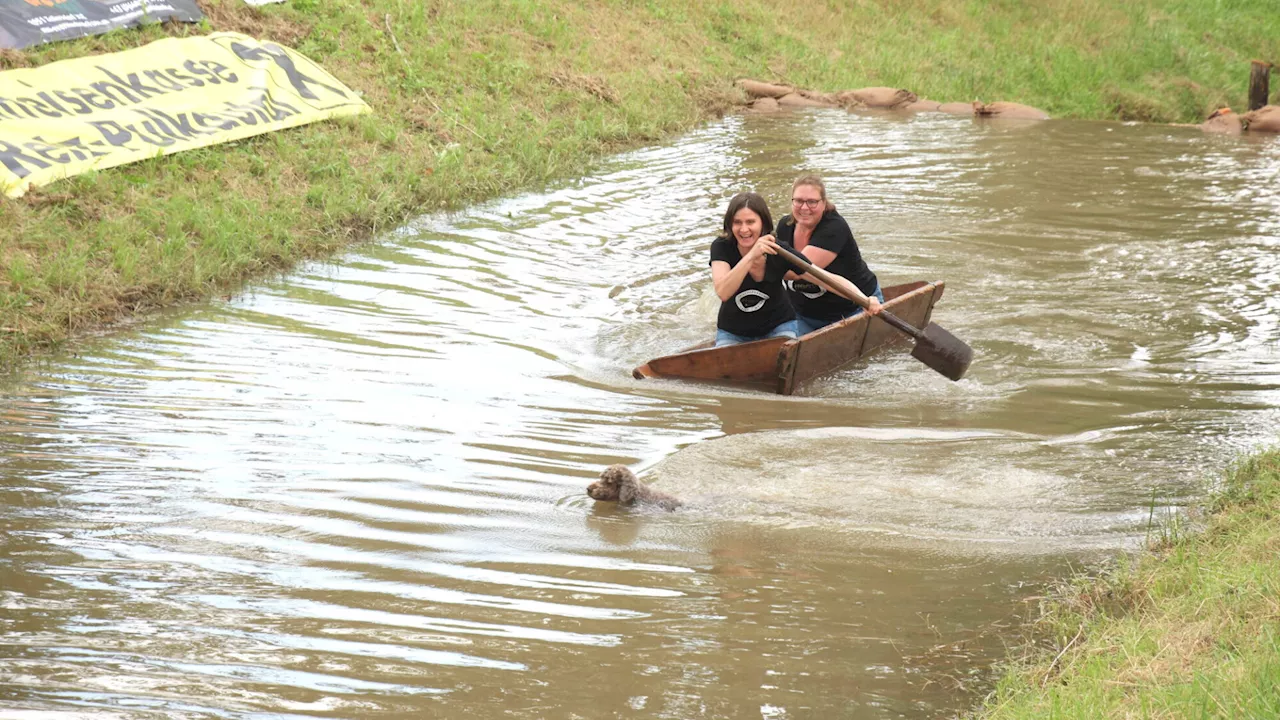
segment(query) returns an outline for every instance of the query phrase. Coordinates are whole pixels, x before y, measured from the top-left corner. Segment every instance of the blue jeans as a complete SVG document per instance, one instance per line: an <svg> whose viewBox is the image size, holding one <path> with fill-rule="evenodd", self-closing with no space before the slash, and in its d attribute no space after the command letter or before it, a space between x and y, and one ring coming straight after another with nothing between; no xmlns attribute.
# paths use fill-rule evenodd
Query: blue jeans
<svg viewBox="0 0 1280 720"><path fill-rule="evenodd" d="M790 320L777 325L767 334L756 337L741 336L718 328L716 334L715 347L719 347L738 344L752 341L778 337L796 338L799 334L797 320Z"/></svg>
<svg viewBox="0 0 1280 720"><path fill-rule="evenodd" d="M797 318L800 334L804 335L812 332L843 319L851 317L863 312L863 308L857 307L845 314L841 318L831 319L818 319L798 314ZM881 303L885 302L882 290L878 284L873 294Z"/></svg>

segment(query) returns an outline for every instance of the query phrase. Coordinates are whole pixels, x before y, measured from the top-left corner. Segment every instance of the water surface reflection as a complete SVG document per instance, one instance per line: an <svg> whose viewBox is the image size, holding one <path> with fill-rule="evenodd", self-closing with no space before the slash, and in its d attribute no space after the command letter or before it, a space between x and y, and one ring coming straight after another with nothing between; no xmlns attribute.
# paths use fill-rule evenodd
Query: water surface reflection
<svg viewBox="0 0 1280 720"><path fill-rule="evenodd" d="M624 155L586 179L449 216L426 217L334 264L314 266L224 304L167 315L141 330L98 341L6 385L0 433L0 711L112 712L121 717L445 716L506 717L943 717L971 702L1021 605L1047 576L1142 537L1151 511L1200 493L1204 474L1241 449L1272 439L1280 410L1280 201L1274 191L1280 144L1211 137L1180 129L1065 122L1001 125L940 116L901 118L820 111L783 117L731 117L669 145ZM720 387L630 379L630 367L710 335L706 247L728 196L748 186L781 204L800 171L819 171L885 281L946 278L949 288L935 316L979 353L966 381L953 385L901 353L879 356L785 398ZM621 511L589 502L581 490L600 467L629 462L691 504L676 514Z"/></svg>

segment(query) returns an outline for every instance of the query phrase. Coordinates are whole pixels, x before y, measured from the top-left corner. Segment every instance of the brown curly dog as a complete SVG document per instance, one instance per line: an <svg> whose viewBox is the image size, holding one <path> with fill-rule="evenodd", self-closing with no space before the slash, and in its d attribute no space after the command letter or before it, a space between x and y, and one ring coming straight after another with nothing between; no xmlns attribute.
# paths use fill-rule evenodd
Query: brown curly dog
<svg viewBox="0 0 1280 720"><path fill-rule="evenodd" d="M633 472L624 465L612 465L602 472L599 480L590 484L587 489L587 494L596 501L616 501L622 504L651 503L669 511L674 510L683 504L678 498L650 488L640 482Z"/></svg>

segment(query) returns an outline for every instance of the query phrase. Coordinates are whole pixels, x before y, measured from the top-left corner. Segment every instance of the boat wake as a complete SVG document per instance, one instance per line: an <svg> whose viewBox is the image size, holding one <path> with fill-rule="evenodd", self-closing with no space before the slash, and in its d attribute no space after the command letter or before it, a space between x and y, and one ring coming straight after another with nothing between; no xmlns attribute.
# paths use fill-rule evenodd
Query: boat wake
<svg viewBox="0 0 1280 720"><path fill-rule="evenodd" d="M821 527L833 532L865 534L896 543L937 543L939 552L974 552L1058 553L1071 550L1112 549L1138 541L1146 534L1153 511L1150 500L1117 504L1106 479L1115 475L1117 463L1095 447L1083 453L1081 446L1106 442L1107 434L1064 439L1002 431L919 429L876 429L845 427L744 433L700 442L670 456L644 474L644 480L686 499L694 511L748 523L797 528Z"/></svg>

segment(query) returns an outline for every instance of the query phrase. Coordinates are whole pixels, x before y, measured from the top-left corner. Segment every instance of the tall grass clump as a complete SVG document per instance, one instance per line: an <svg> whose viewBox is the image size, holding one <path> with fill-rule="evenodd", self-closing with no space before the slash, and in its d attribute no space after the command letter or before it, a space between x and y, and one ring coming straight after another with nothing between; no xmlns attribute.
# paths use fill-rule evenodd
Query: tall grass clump
<svg viewBox="0 0 1280 720"><path fill-rule="evenodd" d="M1197 532L1181 530L1158 535L1152 550L1098 576L1078 578L1063 586L1043 607L1041 617L1029 632L1040 640L1027 655L1011 667L987 701L980 716L994 720L1030 718L1184 718L1261 719L1280 717L1280 452L1280 447L1255 454L1232 467L1208 504Z"/></svg>

